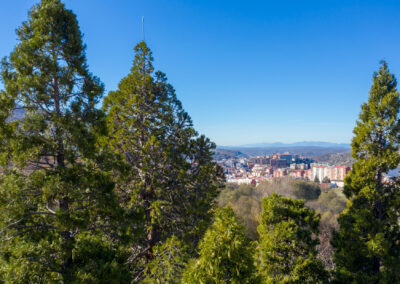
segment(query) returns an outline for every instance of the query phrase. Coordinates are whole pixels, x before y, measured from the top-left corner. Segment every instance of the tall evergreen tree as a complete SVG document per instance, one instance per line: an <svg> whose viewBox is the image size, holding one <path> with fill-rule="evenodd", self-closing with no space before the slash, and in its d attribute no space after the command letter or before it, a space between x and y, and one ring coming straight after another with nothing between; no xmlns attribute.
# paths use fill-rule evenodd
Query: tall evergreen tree
<svg viewBox="0 0 400 284"><path fill-rule="evenodd" d="M240 225L232 209L228 207L217 209L214 222L210 227L205 234L199 245L199 257L190 261L184 274L182 282L190 284L193 283L233 283L242 284L247 283L252 284L258 282L255 274L254 257L254 247L246 237L244 227Z"/></svg>
<svg viewBox="0 0 400 284"><path fill-rule="evenodd" d="M316 246L319 242L317 237L320 217L315 215L315 211L311 209L306 208L303 201L280 196L275 193L270 196L263 199L262 206L261 221L258 230L260 236L259 245L259 272L262 279L265 283L322 283L328 278L328 274L324 269L322 262L316 258L317 253Z"/></svg>
<svg viewBox="0 0 400 284"><path fill-rule="evenodd" d="M115 171L115 178L121 198L128 211L142 214L142 220L132 228L140 232L133 248L132 270L136 280L144 278L145 264L154 261L154 246L161 248L165 241L174 235L194 249L211 216L209 212L218 193L218 188L223 179L223 173L212 159L212 149L216 146L203 136L199 136L193 128L189 115L184 111L180 102L176 97L175 92L163 73L154 71L152 53L144 41L135 46L136 53L131 73L121 80L117 91L110 92L104 101L104 109L107 113L107 122L110 133L105 146L120 156L126 165L125 171ZM158 250L158 255L162 255Z"/></svg>
<svg viewBox="0 0 400 284"><path fill-rule="evenodd" d="M124 256L114 244L111 233L113 222L121 211L117 205L112 178L101 170L97 153L95 132L102 131L102 112L95 108L103 93L103 86L98 79L89 73L81 34L75 15L58 0L43 0L31 9L28 19L17 31L19 41L10 56L2 61L2 78L5 88L0 97L0 138L2 173L0 179L0 278L9 283L77 282L122 281L127 274L124 268ZM9 119L17 109L24 109L24 117L16 120Z"/></svg>
<svg viewBox="0 0 400 284"><path fill-rule="evenodd" d="M187 253L187 249L183 243L174 236L173 236L162 243L153 247L154 256L152 260L146 265L146 269L145 273L146 277L141 283L159 283L180 284L182 279L181 278L184 271L185 266L190 256Z"/></svg>
<svg viewBox="0 0 400 284"><path fill-rule="evenodd" d="M336 277L339 282L376 283L394 283L400 282L400 236L399 219L400 215L399 188L397 183L384 183L382 178L384 174L398 166L400 161L399 149L400 135L399 106L399 94L396 88L396 79L389 71L386 63L382 62L380 70L373 75L373 83L369 93L368 102L362 105L361 112L355 128L352 143L352 155L355 161L352 169L346 178L344 192L350 200L347 208L339 217L340 230L335 235L332 243L335 248Z"/></svg>

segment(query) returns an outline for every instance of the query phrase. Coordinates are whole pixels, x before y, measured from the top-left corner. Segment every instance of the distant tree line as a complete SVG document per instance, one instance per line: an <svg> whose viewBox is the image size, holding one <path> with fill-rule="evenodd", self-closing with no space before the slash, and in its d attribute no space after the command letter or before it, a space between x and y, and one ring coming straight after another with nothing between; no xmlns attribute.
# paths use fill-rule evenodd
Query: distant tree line
<svg viewBox="0 0 400 284"><path fill-rule="evenodd" d="M221 191L224 185L223 171L213 160L214 143L196 132L189 115L184 110L165 74L154 70L152 53L144 41L135 46L135 58L130 73L120 81L118 88L103 98L104 84L89 71L82 37L76 17L60 0L42 0L30 10L28 20L17 29L18 42L11 54L1 61L1 78L5 88L0 93L0 283L327 283L400 283L400 246L399 209L400 198L397 183L382 183L382 177L388 170L396 168L400 161L398 149L400 139L399 100L395 77L389 72L385 61L374 75L368 102L363 105L354 133L352 155L356 162L345 182L344 192L348 201L344 211L346 199L337 191L322 192L317 184L301 181L293 182L288 186L279 183L258 188L229 186ZM23 116L14 117L19 110L23 110ZM338 224L333 224L339 212ZM330 230L320 230L326 224ZM331 250L321 249L321 243Z"/></svg>

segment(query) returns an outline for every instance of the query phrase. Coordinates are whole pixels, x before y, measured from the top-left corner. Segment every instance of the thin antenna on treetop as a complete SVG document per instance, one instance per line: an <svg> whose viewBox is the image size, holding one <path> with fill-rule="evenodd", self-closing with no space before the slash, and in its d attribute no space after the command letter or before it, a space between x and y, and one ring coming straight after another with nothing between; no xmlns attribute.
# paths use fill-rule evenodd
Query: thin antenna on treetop
<svg viewBox="0 0 400 284"><path fill-rule="evenodd" d="M142 16L142 33L143 41L145 41L144 25L144 16Z"/></svg>

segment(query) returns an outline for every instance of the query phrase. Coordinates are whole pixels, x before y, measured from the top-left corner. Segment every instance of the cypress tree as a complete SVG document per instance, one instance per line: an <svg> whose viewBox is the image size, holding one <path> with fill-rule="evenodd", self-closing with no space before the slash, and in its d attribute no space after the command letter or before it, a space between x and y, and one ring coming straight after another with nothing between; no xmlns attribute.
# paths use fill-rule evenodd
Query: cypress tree
<svg viewBox="0 0 400 284"><path fill-rule="evenodd" d="M399 190L397 183L383 183L383 175L398 166L400 161L399 149L400 135L399 106L399 94L396 88L397 83L394 75L389 72L386 62L382 62L380 70L373 75L373 83L369 93L368 102L362 105L360 115L353 132L354 136L352 142L352 155L355 161L352 169L346 177L344 191L349 200L347 208L339 217L340 230L334 236L332 243L335 249L334 259L337 267L336 272L337 281L342 282L373 283L392 283L400 281L399 268L400 270Z"/></svg>
<svg viewBox="0 0 400 284"><path fill-rule="evenodd" d="M5 88L0 97L0 138L2 173L0 179L0 278L9 283L77 282L122 281L127 274L124 268L124 255L115 244L111 234L113 223L120 213L113 190L114 186L110 176L101 169L96 144L96 133L104 131L103 113L95 108L103 93L103 84L88 71L82 37L75 15L58 0L43 0L30 10L28 19L17 31L19 41L9 57L2 61L2 78ZM15 111L23 109L24 116L16 120L9 119Z"/></svg>
<svg viewBox="0 0 400 284"><path fill-rule="evenodd" d="M244 228L237 219L233 211L230 207L225 207L217 210L214 223L209 227L199 245L199 258L190 260L183 277L182 283L249 283L258 283L257 279L255 275L254 257L254 247L246 237Z"/></svg>
<svg viewBox="0 0 400 284"><path fill-rule="evenodd" d="M322 262L316 258L317 253L316 246L319 242L317 237L320 217L316 215L314 210L306 208L303 201L280 196L275 193L268 197L265 197L262 201L262 208L261 219L258 231L260 236L259 243L259 261L258 268L261 279L266 283L322 283L328 279L328 275L323 266Z"/></svg>
<svg viewBox="0 0 400 284"><path fill-rule="evenodd" d="M198 135L194 129L190 117L183 109L181 103L177 98L174 90L163 73L159 71L155 72L152 64L153 60L152 53L144 41L135 46L135 57L130 74L121 80L117 90L112 92L105 98L103 106L107 114L107 124L110 132L109 138L105 140L105 147L117 154L125 164L124 170L115 171L114 178L126 209L130 214L142 214L142 219L131 227L136 233L136 241L132 246L131 269L136 280L146 278L146 265L155 260L154 246L158 247L158 255L165 255L159 251L167 240L174 236L181 240L193 251L200 237L207 227L211 217L209 212L218 193L218 189L223 180L223 174L212 158L212 149L216 146L209 139Z"/></svg>

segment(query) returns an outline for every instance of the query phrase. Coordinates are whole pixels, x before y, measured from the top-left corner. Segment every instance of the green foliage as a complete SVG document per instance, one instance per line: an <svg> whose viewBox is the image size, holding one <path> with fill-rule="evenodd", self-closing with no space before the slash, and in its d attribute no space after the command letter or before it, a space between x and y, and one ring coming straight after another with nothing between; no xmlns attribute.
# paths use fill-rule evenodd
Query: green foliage
<svg viewBox="0 0 400 284"><path fill-rule="evenodd" d="M219 206L223 207L228 206L232 208L235 213L239 218L245 224L247 236L251 239L254 240L258 239L257 227L259 223L259 218L261 211L261 204L262 192L258 189L252 186L248 185L241 185L238 187L233 187L228 185L220 194L218 198Z"/></svg>
<svg viewBox="0 0 400 284"><path fill-rule="evenodd" d="M343 193L342 194L342 189L338 188L333 188L335 189L330 189L326 192L322 192L318 199L316 204L312 206L313 209L317 209L322 212L326 212L327 211L332 213L333 214L338 214L342 212L346 207L347 200Z"/></svg>
<svg viewBox="0 0 400 284"><path fill-rule="evenodd" d="M299 180L294 181L287 179L283 179L278 181L262 183L256 187L248 185L240 185L240 186L229 184L222 190L218 198L219 206L223 207L229 205L246 227L246 232L248 237L253 240L258 239L257 227L260 221L261 207L261 201L264 196L268 196L274 193L289 197L305 199L308 205L315 209L334 210L328 206L337 206L336 201L340 202L339 199L335 199L338 195L334 194L329 194L327 197L325 193L320 195L321 191L318 185L312 182L307 182ZM318 198L324 194L327 204L320 204ZM333 198L336 200L329 203L328 198ZM344 198L343 194L339 194L341 198Z"/></svg>
<svg viewBox="0 0 400 284"><path fill-rule="evenodd" d="M290 197L295 197L294 193L293 192L293 180L290 178L283 178L281 179L276 179L270 182L266 182L260 183L257 187L257 188L261 193L262 191L262 196L266 196L271 195L274 193L278 193L280 195Z"/></svg>
<svg viewBox="0 0 400 284"><path fill-rule="evenodd" d="M174 236L167 240L162 244L158 245L154 247L154 257L151 261L146 268L146 277L142 283L181 283L181 277L188 259L188 255L185 246Z"/></svg>
<svg viewBox="0 0 400 284"><path fill-rule="evenodd" d="M217 209L214 222L206 232L199 245L199 257L190 261L183 277L183 283L238 283L257 283L254 273L255 269L253 261L254 248L245 235L244 229L238 222L232 209L228 207Z"/></svg>
<svg viewBox="0 0 400 284"><path fill-rule="evenodd" d="M294 182L293 182L292 186L293 188L293 192L296 198L308 200L313 200L317 199L320 195L321 191L318 184L314 183L307 182L299 180Z"/></svg>
<svg viewBox="0 0 400 284"><path fill-rule="evenodd" d="M385 62L374 76L368 102L363 104L352 143L353 168L346 178L344 194L338 189L321 192L318 177L312 182L282 180L253 187L228 185L216 199L224 179L222 171L212 159L214 143L195 131L190 117L184 110L165 74L154 70L152 53L144 41L135 46L135 58L131 71L103 101L103 110L95 109L103 94L103 84L89 72L86 60L85 47L76 17L60 0L43 0L31 9L28 20L17 30L18 42L11 54L1 62L1 78L5 88L0 94L0 283L133 283L323 283L330 277L324 267L334 267L329 242L332 229L337 229L332 241L335 251L335 282L340 283L400 283L400 213L400 193L398 183L382 183L382 176L399 165L400 125L399 109L400 105L396 79L389 71ZM323 236L319 238L324 248L317 250L320 218ZM22 119L10 119L16 110L24 110ZM214 222L210 225L216 200L222 208L216 210ZM255 245L249 241L258 239L258 250L255 254ZM305 202L323 216L305 207Z"/></svg>
<svg viewBox="0 0 400 284"><path fill-rule="evenodd" d="M137 231L136 240L132 247L134 263L131 268L135 280L147 277L142 272L153 274L151 266L146 267L155 257L154 247L169 249L165 242L173 235L188 245L189 250L193 251L211 219L210 210L213 206L223 179L223 172L212 159L212 150L216 146L209 139L198 135L194 129L190 117L183 109L181 103L176 97L173 87L168 83L165 75L159 71L155 72L152 63L153 59L151 51L143 41L135 46L136 54L131 73L121 80L117 90L111 92L104 100L103 108L107 113L107 124L110 132L103 142L105 148L117 154L125 164L122 170L114 170L114 180L121 194L120 198L128 214L138 214L142 216L138 222L132 224L132 229Z"/></svg>
<svg viewBox="0 0 400 284"><path fill-rule="evenodd" d="M98 282L105 283L130 283L130 275L126 265L123 265L128 256L126 251L122 250L117 246L118 244L114 244L107 238L99 234L95 235L86 233L87 234L82 234L77 238L73 253L74 261L75 265L73 274L75 275L74 282L79 283L94 283Z"/></svg>
<svg viewBox="0 0 400 284"><path fill-rule="evenodd" d="M318 235L319 218L313 210L305 208L303 201L280 196L274 193L270 196L263 199L261 221L258 229L260 237L259 244L259 273L265 283L321 283L327 279L327 272L324 270L322 262L316 258L316 247L318 240L313 236Z"/></svg>
<svg viewBox="0 0 400 284"><path fill-rule="evenodd" d="M314 209L318 213L322 214L320 224L319 235L320 243L317 247L318 251L318 258L323 262L325 267L330 270L334 269L333 254L333 248L330 242L333 231L338 229L338 221L337 223L338 214L342 212L346 208L346 204L347 200L343 193L341 188L334 188L327 191L322 192L318 199L314 201L309 201L306 203L308 207Z"/></svg>
<svg viewBox="0 0 400 284"><path fill-rule="evenodd" d="M105 280L124 281L125 261L111 241L121 233L116 227L116 221L120 219L121 214L114 191L114 185L110 175L101 168L96 142L97 133L104 133L103 113L94 107L102 97L103 85L88 71L84 46L81 40L81 34L75 15L58 0L43 0L30 11L29 18L17 31L18 43L10 56L2 61L1 74L5 89L0 96L0 142L2 173L0 177L0 277L7 283L46 283L58 281L69 282L88 282ZM22 119L12 121L8 119L17 108L26 111Z"/></svg>
<svg viewBox="0 0 400 284"><path fill-rule="evenodd" d="M400 162L399 149L400 135L399 105L399 94L396 88L396 79L389 71L385 62L383 62L380 69L373 77L373 84L370 90L368 102L362 105L360 115L355 128L352 143L352 156L356 161L345 181L345 193L350 200L347 208L339 217L340 230L335 234L332 243L335 247L336 277L338 282L373 283L396 283L400 281L400 256L399 199L399 190L397 184L386 184L382 182L382 177L388 170L396 168Z"/></svg>

